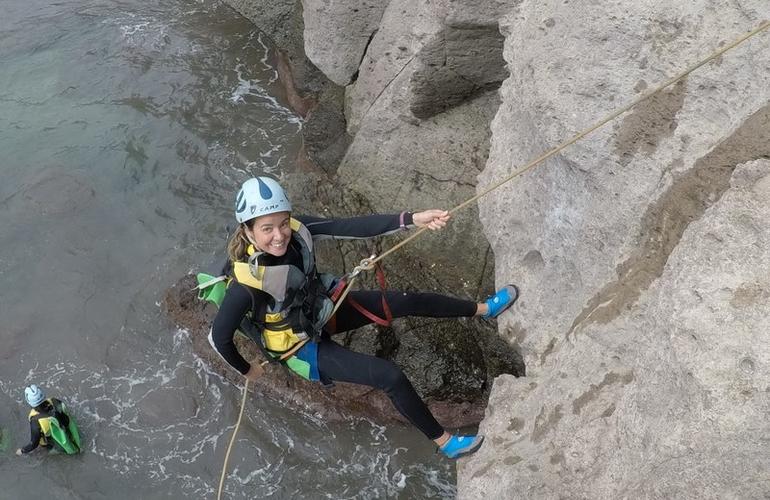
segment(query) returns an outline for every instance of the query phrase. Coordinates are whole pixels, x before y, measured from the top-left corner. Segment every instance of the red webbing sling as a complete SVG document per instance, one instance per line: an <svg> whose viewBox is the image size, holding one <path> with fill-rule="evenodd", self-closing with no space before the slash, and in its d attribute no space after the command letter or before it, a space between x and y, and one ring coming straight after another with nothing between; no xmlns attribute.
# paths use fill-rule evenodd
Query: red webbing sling
<svg viewBox="0 0 770 500"><path fill-rule="evenodd" d="M393 318L392 313L386 299L385 293L387 288L387 282L381 266L378 262L375 267L376 278L381 290L381 298L383 310L385 318L380 317L365 308L348 294L345 300L360 313L368 319L381 326L388 327L392 322ZM345 288L347 281L344 276L335 287L330 297L332 301L336 303ZM334 331L336 331L336 314L328 321Z"/></svg>

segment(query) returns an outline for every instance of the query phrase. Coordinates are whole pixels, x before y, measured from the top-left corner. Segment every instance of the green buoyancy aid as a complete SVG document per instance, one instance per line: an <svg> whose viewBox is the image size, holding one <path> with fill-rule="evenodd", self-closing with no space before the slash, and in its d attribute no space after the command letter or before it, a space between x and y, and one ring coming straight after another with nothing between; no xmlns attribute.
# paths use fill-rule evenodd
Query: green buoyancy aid
<svg viewBox="0 0 770 500"><path fill-rule="evenodd" d="M81 450L81 445L80 438L77 426L73 417L67 413L64 404L57 400L48 399L49 404L52 406L53 410L51 414L45 414L32 409L29 414L30 421L36 418L42 434L40 444L46 445L52 442L56 447L68 454L78 454ZM62 427L61 423L55 415L62 414L66 415L69 422L66 428Z"/></svg>
<svg viewBox="0 0 770 500"><path fill-rule="evenodd" d="M253 247L249 248L249 261L232 263L232 280L225 276L213 276L201 273L197 277L200 291L199 296L220 306L228 285L233 281L252 289L266 293L275 301L272 310L252 311L252 320L261 334L261 338L252 338L274 354L284 353L303 340L318 336L331 315L333 304L327 294L335 277L329 274L316 272L312 237L308 229L293 217L290 221L292 232L292 242L296 243L302 258L302 268L292 265L263 265L261 258L264 254L255 251ZM250 332L242 332L251 337Z"/></svg>

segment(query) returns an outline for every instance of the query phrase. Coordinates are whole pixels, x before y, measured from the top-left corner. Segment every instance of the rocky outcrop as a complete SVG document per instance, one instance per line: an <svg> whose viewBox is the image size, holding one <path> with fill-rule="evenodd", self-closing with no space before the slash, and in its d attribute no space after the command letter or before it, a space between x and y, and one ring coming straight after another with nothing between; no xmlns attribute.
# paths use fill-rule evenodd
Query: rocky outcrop
<svg viewBox="0 0 770 500"><path fill-rule="evenodd" d="M765 295L769 289L768 213L770 90L770 58L765 35L726 55L481 202L481 217L495 253L497 281L517 279L524 290L516 314L503 318L501 333L523 351L527 378L498 377L481 429L489 437L482 450L461 466L457 491L462 498L762 498L770 486L764 464L769 463L770 351L757 335L769 327ZM760 23L760 2L698 2L698 16L690 16L692 6L655 1L618 5L594 2L577 7L555 2L525 2L501 21L511 76L501 88L502 104L493 123L493 142L482 187L579 131L648 88Z"/></svg>
<svg viewBox="0 0 770 500"><path fill-rule="evenodd" d="M469 2L441 2L394 0L389 3L382 17L381 25L362 60L357 81L346 89L346 113L349 133L356 134L364 121L378 121L378 109L385 108L397 113L404 121L418 124L424 119L456 106L486 90L497 88L508 73L501 53L503 37L498 28L497 18L502 7L484 1L475 5Z"/></svg>
<svg viewBox="0 0 770 500"><path fill-rule="evenodd" d="M767 470L770 429L766 417L770 408L770 346L761 339L768 328L770 213L770 160L759 160L738 165L724 194L686 228L660 275L628 310L614 318L583 324L579 332L557 342L538 369L538 376L517 379L505 376L497 378L481 430L492 439L484 449L463 465L458 483L460 496L467 498L763 498L770 486Z"/></svg>
<svg viewBox="0 0 770 500"><path fill-rule="evenodd" d="M358 193L373 211L397 211L405 208L453 207L474 195L477 176L487 160L490 133L489 124L499 104L495 88L507 74L502 57L502 37L490 12L457 3L395 0L388 3L378 28L361 62L357 80L346 88L346 113L349 133L355 137L338 169L338 181L345 191ZM476 207L456 214L450 227L438 234L424 237L389 260L388 265L398 277L397 286L435 290L477 299L492 291L492 253L478 223ZM469 324L467 334L483 337L484 331Z"/></svg>
<svg viewBox="0 0 770 500"><path fill-rule="evenodd" d="M303 0L303 9L305 50L308 56L322 72L338 85L345 86L355 80L359 70L359 66L370 41L377 30L383 13L388 3L378 0L340 1L330 2L326 0Z"/></svg>

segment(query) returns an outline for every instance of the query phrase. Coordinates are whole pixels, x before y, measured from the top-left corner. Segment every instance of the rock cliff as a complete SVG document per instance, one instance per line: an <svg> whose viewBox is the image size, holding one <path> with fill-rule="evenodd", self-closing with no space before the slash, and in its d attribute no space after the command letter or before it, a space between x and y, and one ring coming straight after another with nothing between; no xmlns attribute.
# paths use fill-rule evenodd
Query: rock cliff
<svg viewBox="0 0 770 500"><path fill-rule="evenodd" d="M765 339L769 324L770 268L770 34L765 32L687 77L534 170L481 200L478 208L459 213L450 230L436 238L423 239L393 265L398 283L477 297L491 290L491 268L498 284L517 282L523 291L519 305L500 319L499 334L523 355L526 377L498 376L480 429L488 438L479 452L459 463L458 494L463 498L765 498L770 490L770 349ZM326 106L344 120L344 147L338 160L322 165L330 183L355 196L357 205L379 211L454 205L552 147L769 18L770 10L763 0L719 0L622 2L546 0L307 0L286 3L295 20L301 16L304 56L329 78ZM230 0L235 4L263 4L257 1Z"/></svg>
<svg viewBox="0 0 770 500"><path fill-rule="evenodd" d="M770 141L770 38L766 33L743 45L675 85L480 203L481 218L495 254L497 281L518 280L524 293L516 311L501 320L501 334L522 350L527 378L498 377L481 430L490 439L482 450L462 465L457 482L460 498L763 498L770 490L768 441L770 437L770 348L761 338L770 326L766 296L769 292L768 196ZM502 104L494 119L490 157L480 183L482 187L570 136L769 18L763 2L601 2L525 1L501 19L501 31L506 34L504 53L511 75L500 90Z"/></svg>

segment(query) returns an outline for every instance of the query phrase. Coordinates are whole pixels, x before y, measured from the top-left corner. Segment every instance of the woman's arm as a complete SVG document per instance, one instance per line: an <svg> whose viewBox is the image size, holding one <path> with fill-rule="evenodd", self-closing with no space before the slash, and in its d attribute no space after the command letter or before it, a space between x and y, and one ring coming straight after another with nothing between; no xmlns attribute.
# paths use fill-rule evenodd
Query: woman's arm
<svg viewBox="0 0 770 500"><path fill-rule="evenodd" d="M29 453L38 447L40 442L41 437L40 426L36 418L30 419L30 432L31 434L30 443L24 446L24 447L17 451L17 454L23 453L24 454Z"/></svg>
<svg viewBox="0 0 770 500"><path fill-rule="evenodd" d="M252 366L239 353L234 342L234 335L241 322L252 307L252 298L250 292L243 286L234 282L227 290L218 312L213 322L209 337L209 341L212 346L227 363L245 376Z"/></svg>
<svg viewBox="0 0 770 500"><path fill-rule="evenodd" d="M330 238L339 239L363 239L391 234L415 226L419 227L426 226L432 229L439 229L445 226L451 216L444 210L428 210L413 214L409 212L402 212L401 214L371 215L338 219L327 219L309 216L297 216L298 220L306 226L315 240Z"/></svg>

